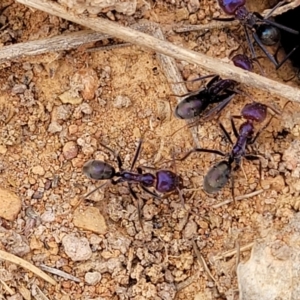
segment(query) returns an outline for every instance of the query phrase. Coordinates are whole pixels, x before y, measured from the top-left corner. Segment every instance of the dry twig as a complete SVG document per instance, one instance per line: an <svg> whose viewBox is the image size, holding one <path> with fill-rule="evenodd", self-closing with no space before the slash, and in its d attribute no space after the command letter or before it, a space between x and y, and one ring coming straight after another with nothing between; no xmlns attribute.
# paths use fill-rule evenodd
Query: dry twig
<svg viewBox="0 0 300 300"><path fill-rule="evenodd" d="M262 193L263 192L265 191L263 190L257 190L259 191L255 191L251 193L235 197L235 200L238 201L250 198ZM212 208L218 208L222 206L230 203L233 202L233 199L228 199L224 201L214 205L212 205Z"/></svg>
<svg viewBox="0 0 300 300"><path fill-rule="evenodd" d="M84 44L101 40L105 39L109 37L108 35L97 32L90 30L84 30L79 32L64 34L59 36L33 41L26 42L8 46L5 46L0 49L0 64L6 61L24 56L32 56L50 52L53 51L53 52L58 51L67 50L78 47Z"/></svg>
<svg viewBox="0 0 300 300"><path fill-rule="evenodd" d="M231 250L227 251L217 255L212 258L214 260L218 260L233 256L234 255L237 253L239 254L244 251L251 250L254 244L253 242L244 246Z"/></svg>
<svg viewBox="0 0 300 300"><path fill-rule="evenodd" d="M9 253L2 250L0 250L0 259L5 260L11 262L28 270L35 274L49 283L53 285L55 285L57 284L55 280L39 269L30 263L14 255Z"/></svg>
<svg viewBox="0 0 300 300"><path fill-rule="evenodd" d="M196 255L198 263L200 264L207 273L210 279L214 281L215 283L216 281L209 269L204 259L204 258L199 251L195 241L193 239L193 249Z"/></svg>
<svg viewBox="0 0 300 300"><path fill-rule="evenodd" d="M193 25L185 25L179 26L177 25L173 27L173 29L176 33L180 33L196 31L208 31L214 29L222 29L222 28L234 26L239 25L239 21L235 20L233 21L214 21L207 23L209 24Z"/></svg>
<svg viewBox="0 0 300 300"><path fill-rule="evenodd" d="M114 22L105 19L88 17L84 15L77 15L65 9L56 3L48 0L16 0L18 2L43 11L82 25L97 31L104 32L113 36L124 40L133 44L148 48L162 54L168 55L177 59L186 61L190 63L197 64L211 73L216 73L223 77L238 81L252 87L261 89L274 95L288 99L293 101L300 102L300 90L264 77L257 74L246 71L216 59L197 52L180 47L169 42L160 40L144 33L122 26Z"/></svg>
<svg viewBox="0 0 300 300"><path fill-rule="evenodd" d="M43 269L43 270L53 274L64 278L68 280L71 280L77 282L81 282L80 279L63 271L59 270L55 268L50 267L42 264L41 266L40 264L40 268Z"/></svg>
<svg viewBox="0 0 300 300"><path fill-rule="evenodd" d="M300 6L300 0L295 0L282 6L276 9L272 14L272 16L275 16L280 15L299 6ZM267 9L261 14L264 16L268 15L271 10L272 9Z"/></svg>

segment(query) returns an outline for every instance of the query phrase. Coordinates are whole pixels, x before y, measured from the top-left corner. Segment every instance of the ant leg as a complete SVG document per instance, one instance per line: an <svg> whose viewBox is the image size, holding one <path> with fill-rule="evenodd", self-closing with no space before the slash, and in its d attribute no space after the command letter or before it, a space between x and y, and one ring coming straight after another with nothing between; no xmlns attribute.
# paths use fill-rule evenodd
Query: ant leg
<svg viewBox="0 0 300 300"><path fill-rule="evenodd" d="M299 45L295 47L285 56L285 57L278 65L276 68L277 71L290 57L299 47Z"/></svg>
<svg viewBox="0 0 300 300"><path fill-rule="evenodd" d="M252 155L248 154L250 155L245 155L245 157L246 159L251 161L256 160L260 161L259 162L259 183L261 187L262 171L262 163L259 156L257 155Z"/></svg>
<svg viewBox="0 0 300 300"><path fill-rule="evenodd" d="M156 193L154 192L153 192L144 186L142 185L140 185L141 187L144 191L152 196L157 199L162 199L162 197Z"/></svg>
<svg viewBox="0 0 300 300"><path fill-rule="evenodd" d="M245 33L247 42L249 46L252 57L252 59L255 59L257 57L255 52L253 44L251 40L246 26L244 26Z"/></svg>
<svg viewBox="0 0 300 300"><path fill-rule="evenodd" d="M233 120L236 119L240 119L238 120L242 119L242 116L238 115L234 115L230 117L231 121L231 125L235 136L237 139L239 136L237 129Z"/></svg>
<svg viewBox="0 0 300 300"><path fill-rule="evenodd" d="M196 152L200 152L211 153L219 155L224 157L225 155L226 157L226 154L220 151L216 150L208 149L195 148L191 150L186 153L182 158L176 159L174 160L179 161L183 161L189 157L192 153Z"/></svg>
<svg viewBox="0 0 300 300"><path fill-rule="evenodd" d="M119 155L120 154L118 154L113 150L107 146L101 143L100 144L100 145L112 153L117 160L118 166L119 169L122 170L123 170L122 167L122 161Z"/></svg>
<svg viewBox="0 0 300 300"><path fill-rule="evenodd" d="M299 33L298 31L283 25L274 21L267 19L263 19L264 22L268 24L283 30L288 32L292 34L298 35Z"/></svg>
<svg viewBox="0 0 300 300"><path fill-rule="evenodd" d="M219 103L218 105L211 109L205 114L202 117L203 120L206 121L210 120L217 115L229 104L231 100L235 95L235 91L232 91L225 95L226 98ZM215 101L218 102L220 101ZM228 95L229 93L229 97Z"/></svg>
<svg viewBox="0 0 300 300"><path fill-rule="evenodd" d="M236 202L234 190L234 173L231 177L231 192L234 204L236 205Z"/></svg>
<svg viewBox="0 0 300 300"><path fill-rule="evenodd" d="M263 130L264 130L268 127L272 120L275 116L276 115L272 115L272 116L269 120L263 127L259 129L255 136L248 142L249 145L254 144L257 139Z"/></svg>
<svg viewBox="0 0 300 300"><path fill-rule="evenodd" d="M264 19L268 19L273 14L275 10L286 3L286 1L281 1L277 3L264 18Z"/></svg>
<svg viewBox="0 0 300 300"><path fill-rule="evenodd" d="M129 183L128 182L129 191L132 196L135 200L137 205L138 217L139 223L143 231L144 231L143 224L142 225L142 220L141 209L140 200L136 193L135 192L132 188L131 184Z"/></svg>
<svg viewBox="0 0 300 300"><path fill-rule="evenodd" d="M87 194L82 197L85 199L89 197L89 196L95 192L103 187L109 183L107 182L105 182L105 183L97 187Z"/></svg>
<svg viewBox="0 0 300 300"><path fill-rule="evenodd" d="M273 56L269 52L265 47L261 41L256 33L257 32L253 32L253 37L255 41L258 45L268 58L275 66L277 69L278 63Z"/></svg>
<svg viewBox="0 0 300 300"><path fill-rule="evenodd" d="M136 150L134 158L131 165L130 171L132 170L134 166L141 151L141 146L143 141L142 138L139 142L139 143Z"/></svg>
<svg viewBox="0 0 300 300"><path fill-rule="evenodd" d="M233 145L233 142L229 134L221 122L219 122L219 125L223 133L228 141Z"/></svg>
<svg viewBox="0 0 300 300"><path fill-rule="evenodd" d="M243 167L243 160L241 160L240 167L246 180L247 182L248 180L247 176Z"/></svg>

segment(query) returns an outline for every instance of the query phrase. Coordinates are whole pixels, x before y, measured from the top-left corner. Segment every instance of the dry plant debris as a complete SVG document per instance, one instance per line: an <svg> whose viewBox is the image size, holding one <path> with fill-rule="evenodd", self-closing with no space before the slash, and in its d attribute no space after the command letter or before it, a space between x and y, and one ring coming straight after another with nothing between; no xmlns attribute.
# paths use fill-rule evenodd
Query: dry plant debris
<svg viewBox="0 0 300 300"><path fill-rule="evenodd" d="M229 186L213 196L204 193L202 189L203 175L218 158L209 154L194 154L185 161L174 165L165 162L181 156L198 142L200 147L216 149L226 152L232 147L223 139L216 121L207 122L193 130L194 137L186 127L173 136L174 132L185 125L184 121L173 118L172 112L178 100L174 96L198 87L194 84L183 85L176 82L207 74L205 63L196 64L197 56L186 60L170 52L177 60L158 53L160 48L167 44L164 40L151 48L157 53L147 52L135 45L122 48L105 48L98 52L89 52L85 49L115 45L121 41L103 34L87 32L79 25L22 5L10 0L1 2L0 25L1 58L0 93L0 175L1 189L15 195L14 202L2 201L0 212L11 212L6 218L1 213L0 234L0 294L9 299L136 299L238 299L238 287L236 265L238 260L245 263L249 258L253 242L265 237L275 228L282 236L276 237L293 248L293 241L286 241L280 230L293 219L300 206L299 193L299 122L300 110L297 103L289 104L280 117L275 118L254 144L254 151L262 157L263 176L260 184L256 165L245 161L243 165L247 178L240 172L234 173L236 198L242 200L233 205ZM133 14L124 14L109 7L101 9L101 15L120 25L133 26L142 19L139 28L157 38L166 40L177 46L173 50L190 49L214 58L214 62L224 61L223 65L228 65L228 55L245 40L238 26L223 29L209 25L213 17L222 16L216 1L158 1L154 7L147 1L137 1ZM100 146L100 142L114 149L124 158L124 168L129 169L136 144L142 135L144 139L143 150L137 164L153 167L172 168L183 177L185 208L177 195L170 195L160 200L154 199L135 186L135 190L141 197L143 231L139 222L137 209L125 185L107 185L95 193L86 201L79 200L99 183L84 178L81 168L88 159L101 159L117 167L114 157ZM241 89L258 101L281 108L286 101L278 93L274 96L255 88L250 80L248 86L241 83ZM294 71L288 62L278 73L267 60L263 59L262 64L268 77L252 76L265 82L270 78L280 83ZM237 115L249 99L237 95L220 117L226 128L230 130L230 115ZM10 47L17 49L16 43L30 44L30 55L34 54L34 40L39 40L36 56L17 55L3 62L1 54ZM206 32L174 33L171 28L206 25ZM287 83L295 91L290 100L299 93L299 82L296 78ZM278 257L285 252L275 245L272 250ZM86 12L84 20L101 19ZM67 12L74 15L75 0ZM95 1L85 1L83 5L94 5ZM40 45L52 42L43 51ZM235 72L235 68L229 65L228 72ZM64 45L62 34L68 35ZM244 74L240 81L248 81ZM54 280L43 272L50 272ZM46 5L47 1L37 1Z"/></svg>

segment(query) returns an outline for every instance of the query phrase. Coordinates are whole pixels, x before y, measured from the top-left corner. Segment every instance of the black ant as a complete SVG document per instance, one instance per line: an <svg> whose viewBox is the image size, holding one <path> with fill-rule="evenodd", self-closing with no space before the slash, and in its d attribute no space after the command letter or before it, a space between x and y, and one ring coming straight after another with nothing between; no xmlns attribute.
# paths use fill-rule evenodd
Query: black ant
<svg viewBox="0 0 300 300"><path fill-rule="evenodd" d="M102 144L100 145L115 155L118 165L119 171L116 171L113 166L103 161L97 160L90 160L83 165L83 172L88 178L96 180L109 180L114 185L119 183L126 182L128 185L130 193L139 205L139 203L137 195L132 188L132 184L135 183L139 184L144 191L156 198L161 199L161 196L147 188L153 187L158 193L168 193L177 190L181 198L180 186L182 181L180 176L169 170L157 170L155 174L149 173L144 173L141 167L136 168L137 172L132 172L141 150L142 140L140 140L138 145L129 171L122 169L122 161L119 155L115 153L112 149ZM106 183L96 188L86 195L85 198L89 197L93 193L105 185ZM138 212L140 221L141 212L138 204Z"/></svg>
<svg viewBox="0 0 300 300"><path fill-rule="evenodd" d="M262 50L273 64L275 65L276 69L280 68L281 66L292 54L296 49L292 49L290 52L282 62L278 63L274 56L269 53L265 46L274 45L279 42L280 38L280 33L279 29L289 32L295 35L299 35L299 32L269 19L269 18L274 11L277 7L283 4L280 2L276 5L266 17L261 16L258 12L249 12L245 6L246 0L218 0L219 5L224 12L229 15L233 15L235 19L239 20L243 26L245 31L247 42L249 45L251 53L253 58L256 58L256 56L252 42L251 42L248 30L250 30L255 41ZM217 20L225 20L220 18L219 18ZM226 20L232 20L230 19L225 19Z"/></svg>
<svg viewBox="0 0 300 300"><path fill-rule="evenodd" d="M221 123L220 126L224 134L233 146L230 153L225 153L217 150L209 149L195 148L188 152L183 158L179 159L181 161L186 159L191 154L195 152L203 152L216 154L228 158L219 162L211 167L204 178L203 187L204 191L210 194L218 192L226 185L231 177L231 187L233 200L235 200L234 193L234 183L233 176L231 176L232 171L235 171L239 169L241 165L241 159L245 158L248 160L259 160L259 169L260 181L262 169L261 162L258 155L246 154L246 149L247 145L253 144L264 129L268 126L275 115L280 113L272 107L266 105L258 102L253 102L253 103L245 105L241 112L241 116L231 116L231 125L237 142L234 144L230 136ZM255 134L255 130L254 123L261 123L267 118L267 109L269 108L275 113L263 127ZM240 125L239 130L237 130L233 120L235 118L244 118L246 121ZM235 167L231 168L233 163L235 163Z"/></svg>
<svg viewBox="0 0 300 300"><path fill-rule="evenodd" d="M207 78L213 77L207 84L206 86L195 92L190 93L181 96L188 96L180 102L176 107L174 113L178 118L185 119L191 119L198 116L202 115L204 119L207 118L218 113L227 106L230 101L237 92L234 88L237 84L237 82L233 80L229 79L223 79L218 75L206 75L198 78L192 81L201 80ZM209 110L205 113L209 105L215 103L219 103L214 109Z"/></svg>

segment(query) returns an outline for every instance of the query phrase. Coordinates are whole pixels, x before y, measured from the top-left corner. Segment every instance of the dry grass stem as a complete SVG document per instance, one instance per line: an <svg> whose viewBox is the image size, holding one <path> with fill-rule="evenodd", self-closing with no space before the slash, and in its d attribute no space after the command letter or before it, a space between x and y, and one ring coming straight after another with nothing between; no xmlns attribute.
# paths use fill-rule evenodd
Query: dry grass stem
<svg viewBox="0 0 300 300"><path fill-rule="evenodd" d="M9 253L2 250L0 250L0 259L8 261L13 263L26 269L30 271L44 280L53 285L55 285L57 284L55 280L42 271L41 270L30 263L14 255Z"/></svg>
<svg viewBox="0 0 300 300"><path fill-rule="evenodd" d="M181 33L195 31L208 31L214 29L220 29L228 27L235 26L239 25L239 21L235 20L233 21L213 21L207 24L195 25L185 25L179 26L177 25L173 27L173 30L177 33Z"/></svg>
<svg viewBox="0 0 300 300"><path fill-rule="evenodd" d="M195 241L193 241L193 249L196 255L197 259L197 260L199 264L207 273L210 279L214 281L215 283L216 281L216 280L213 276L208 267L203 257L199 251Z"/></svg>
<svg viewBox="0 0 300 300"><path fill-rule="evenodd" d="M272 16L275 16L280 15L299 6L300 6L300 0L295 0L280 7L275 10L272 14ZM272 9L267 9L261 14L264 16L268 15L268 14L271 10Z"/></svg>
<svg viewBox="0 0 300 300"><path fill-rule="evenodd" d="M59 270L55 268L50 267L42 264L40 267L41 269L50 273L64 278L68 280L71 280L77 282L81 282L80 279L63 271Z"/></svg>
<svg viewBox="0 0 300 300"><path fill-rule="evenodd" d="M90 30L85 30L73 33L63 34L59 36L48 38L16 44L2 47L0 50L0 63L4 63L6 61L19 58L25 56L32 56L46 53L51 52L66 50L82 46L82 45L87 43L94 42L105 39L109 37L108 35L97 32Z"/></svg>
<svg viewBox="0 0 300 300"><path fill-rule="evenodd" d="M96 31L104 32L112 36L133 44L138 45L180 60L199 65L210 73L216 73L223 77L235 80L242 83L246 84L251 87L263 90L273 95L286 98L293 101L300 102L300 90L264 77L254 73L248 72L219 60L197 52L183 48L166 41L161 40L141 32L120 25L114 22L105 19L88 17L84 15L77 15L65 9L56 3L46 0L16 0L20 3L68 20L90 28Z"/></svg>
<svg viewBox="0 0 300 300"><path fill-rule="evenodd" d="M227 251L213 257L213 260L218 260L233 256L233 255L238 254L239 256L241 252L251 250L254 244L254 242L253 242L241 247L237 247L236 249Z"/></svg>
<svg viewBox="0 0 300 300"><path fill-rule="evenodd" d="M235 197L235 200L238 201L250 198L260 194L264 192L264 190L257 190L259 191L255 191L251 193ZM233 202L233 199L228 199L224 201L214 205L212 205L212 208L218 208L222 206L230 203Z"/></svg>

